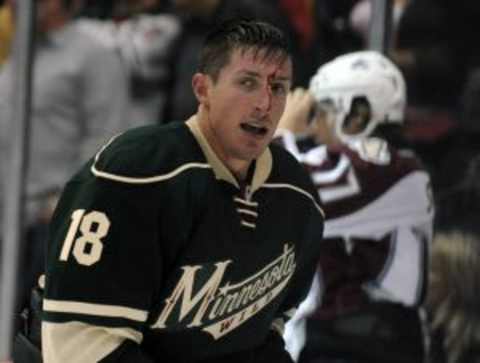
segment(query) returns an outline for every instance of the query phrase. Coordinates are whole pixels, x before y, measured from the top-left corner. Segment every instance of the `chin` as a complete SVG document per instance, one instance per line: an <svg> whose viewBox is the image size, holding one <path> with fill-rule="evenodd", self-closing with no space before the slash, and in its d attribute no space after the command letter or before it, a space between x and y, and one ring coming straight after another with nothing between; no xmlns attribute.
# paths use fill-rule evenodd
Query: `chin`
<svg viewBox="0 0 480 363"><path fill-rule="evenodd" d="M258 158L259 156L263 154L268 145L268 143L252 143L248 144L247 142L247 144L235 150L235 158L246 161L251 161Z"/></svg>

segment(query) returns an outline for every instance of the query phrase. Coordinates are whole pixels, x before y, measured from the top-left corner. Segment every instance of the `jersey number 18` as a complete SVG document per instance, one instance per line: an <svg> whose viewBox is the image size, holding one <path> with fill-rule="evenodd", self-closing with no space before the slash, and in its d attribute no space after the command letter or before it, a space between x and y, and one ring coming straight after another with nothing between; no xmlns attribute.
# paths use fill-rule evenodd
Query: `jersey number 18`
<svg viewBox="0 0 480 363"><path fill-rule="evenodd" d="M71 221L60 255L59 260L63 261L67 261L73 249L73 256L80 265L91 266L100 260L103 249L103 245L102 238L106 236L110 227L110 222L105 213L94 211L88 213L83 209L77 209L72 214ZM77 237L79 231L80 235Z"/></svg>

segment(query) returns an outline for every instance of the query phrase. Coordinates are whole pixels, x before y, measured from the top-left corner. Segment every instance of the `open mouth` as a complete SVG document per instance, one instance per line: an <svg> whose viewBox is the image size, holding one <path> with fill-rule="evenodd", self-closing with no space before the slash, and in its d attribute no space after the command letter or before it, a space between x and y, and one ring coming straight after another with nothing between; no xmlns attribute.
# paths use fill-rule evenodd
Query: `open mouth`
<svg viewBox="0 0 480 363"><path fill-rule="evenodd" d="M267 128L262 126L258 126L248 123L243 123L240 125L242 129L243 130L253 135L258 136L263 136L267 134L268 130Z"/></svg>

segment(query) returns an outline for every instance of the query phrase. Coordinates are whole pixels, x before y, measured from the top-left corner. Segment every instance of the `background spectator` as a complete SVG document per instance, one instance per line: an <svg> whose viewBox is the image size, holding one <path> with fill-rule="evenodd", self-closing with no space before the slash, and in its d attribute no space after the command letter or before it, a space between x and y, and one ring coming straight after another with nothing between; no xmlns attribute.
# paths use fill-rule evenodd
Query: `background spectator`
<svg viewBox="0 0 480 363"><path fill-rule="evenodd" d="M461 94L459 115L456 125L452 130L443 137L439 139L430 147L430 151L425 158L428 162L430 166L433 180L433 185L437 197L441 197L442 194L449 193L450 189L454 187L466 178L470 164L474 158L480 154L480 68L471 71Z"/></svg>
<svg viewBox="0 0 480 363"><path fill-rule="evenodd" d="M43 236L51 207L52 197L79 166L114 135L133 125L128 118L129 102L126 73L120 58L79 29L77 20L72 19L82 4L77 0L45 0L37 3L37 34L35 46L34 72L32 96L31 135L26 187L27 214L25 223L35 238L29 238L26 247L27 253L38 257L28 259L26 265L43 264ZM4 189L8 152L10 148L12 124L12 80L15 67L10 57L0 73L0 157L4 158L0 164L1 194ZM22 275L24 285L21 289L20 305L24 304L32 286L42 270ZM0 215L4 199L0 194Z"/></svg>
<svg viewBox="0 0 480 363"><path fill-rule="evenodd" d="M438 234L434 240L431 260L430 275L430 282L427 303L427 307L431 315L431 322L430 326L432 337L431 362L436 363L475 363L480 362L480 325L479 312L480 300L478 292L480 288L480 236L477 231L473 232L459 228L450 232Z"/></svg>
<svg viewBox="0 0 480 363"><path fill-rule="evenodd" d="M475 363L480 362L480 296L478 292L480 288L480 227L478 222L480 215L480 154L475 158L471 160L463 179L439 197L435 226L436 235L434 239L431 255L429 285L426 306L429 313L431 340L431 363Z"/></svg>
<svg viewBox="0 0 480 363"><path fill-rule="evenodd" d="M291 35L296 66L294 72L295 77L293 86L308 87L309 80L316 70L318 66L341 54L355 50L359 50L363 45L359 36L354 33L348 21L348 14L351 7L355 4L356 0L339 1L313 0L270 0L271 4L276 4L283 15L288 21L288 30Z"/></svg>
<svg viewBox="0 0 480 363"><path fill-rule="evenodd" d="M152 123L156 123L164 112L170 76L173 50L181 29L179 19L173 14L153 14L135 13L139 10L135 7L132 11L132 15L121 20L82 19L79 23L81 29L96 39L106 47L121 58L128 72L129 83L130 109L129 118L138 125Z"/></svg>
<svg viewBox="0 0 480 363"><path fill-rule="evenodd" d="M416 151L425 163L432 176L433 188L438 196L445 187L452 184L452 176L460 177L449 168L464 165L462 158L458 156L472 146L465 134L461 119L462 115L462 94L471 71L479 66L480 52L474 44L473 35L480 31L478 19L480 15L480 3L473 1L417 0L409 2L400 18L395 41L390 54L392 58L400 67L404 73L407 81L409 105L406 116L408 135ZM456 155L455 148L460 147L463 151ZM468 145L460 146L465 141ZM448 165L444 163L448 157Z"/></svg>

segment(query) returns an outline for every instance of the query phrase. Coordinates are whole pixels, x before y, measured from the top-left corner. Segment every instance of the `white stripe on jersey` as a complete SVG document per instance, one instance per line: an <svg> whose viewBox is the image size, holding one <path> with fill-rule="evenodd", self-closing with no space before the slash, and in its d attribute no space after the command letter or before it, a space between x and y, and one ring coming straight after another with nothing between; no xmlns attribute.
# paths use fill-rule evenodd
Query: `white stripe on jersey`
<svg viewBox="0 0 480 363"><path fill-rule="evenodd" d="M310 199L313 203L316 208L322 215L325 219L325 214L323 210L316 202L314 197L309 193L302 189L290 184L282 183L266 183L261 186L261 188L283 188L293 190L302 194Z"/></svg>
<svg viewBox="0 0 480 363"><path fill-rule="evenodd" d="M258 217L258 213L245 209L237 209L237 211L238 213L242 213L256 217Z"/></svg>
<svg viewBox="0 0 480 363"><path fill-rule="evenodd" d="M351 165L350 160L346 156L342 154L338 163L333 169L326 171L316 171L312 172L312 178L315 184L324 184L336 182L345 172ZM310 164L318 166L321 165L321 162L315 162L317 163L310 162Z"/></svg>
<svg viewBox="0 0 480 363"><path fill-rule="evenodd" d="M45 299L43 301L43 310L48 312L81 314L99 317L107 317L124 318L140 322L145 322L147 319L148 311L120 306L70 301Z"/></svg>
<svg viewBox="0 0 480 363"><path fill-rule="evenodd" d="M242 220L241 222L241 226L242 225L246 227L251 228L253 229L256 228L256 224L250 223L247 222Z"/></svg>
<svg viewBox="0 0 480 363"><path fill-rule="evenodd" d="M95 167L95 163L93 163L91 169L92 172L95 176L115 181L131 184L146 184L158 182L167 180L172 178L176 176L186 170L194 168L211 169L210 165L206 163L188 163L181 166L166 174L163 174L150 177L128 177L100 171Z"/></svg>
<svg viewBox="0 0 480 363"><path fill-rule="evenodd" d="M119 175L114 174L101 171L96 168L96 164L102 152L119 136L123 134L121 133L112 137L99 151L95 156L94 161L91 167L91 171L95 176L115 181L131 184L146 184L158 182L167 180L172 178L176 176L186 170L193 168L211 168L211 165L207 163L188 163L184 164L179 167L168 173L154 176L150 177L130 177Z"/></svg>
<svg viewBox="0 0 480 363"><path fill-rule="evenodd" d="M347 175L345 184L336 185L329 187L318 188L318 191L320 198L324 204L353 196L360 193L361 191L360 185L353 168L349 168ZM314 182L316 181L314 178Z"/></svg>
<svg viewBox="0 0 480 363"><path fill-rule="evenodd" d="M258 206L258 203L256 202L248 201L244 199L238 198L240 197L235 197L234 200L236 202L247 205L247 206L256 207Z"/></svg>

